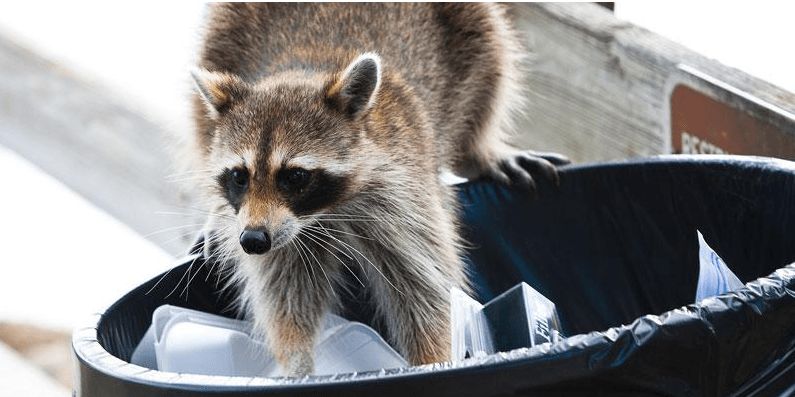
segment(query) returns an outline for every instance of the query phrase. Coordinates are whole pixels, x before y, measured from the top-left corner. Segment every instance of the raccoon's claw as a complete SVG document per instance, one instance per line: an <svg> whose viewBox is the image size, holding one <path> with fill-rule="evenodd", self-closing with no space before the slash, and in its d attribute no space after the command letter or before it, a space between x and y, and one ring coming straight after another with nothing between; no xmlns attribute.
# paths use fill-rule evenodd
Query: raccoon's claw
<svg viewBox="0 0 795 397"><path fill-rule="evenodd" d="M501 158L490 170L490 176L497 181L505 185L514 184L520 186L537 197L538 196L537 189L534 177L540 176L552 182L557 186L560 182L557 170L557 166L570 163L570 160L565 156L555 153L542 153L531 151L519 151L509 153Z"/></svg>
<svg viewBox="0 0 795 397"><path fill-rule="evenodd" d="M571 160L566 156L558 153L550 152L538 152L528 150L526 151L520 152L525 155L535 157L539 157L551 163L556 166L560 166L570 164Z"/></svg>

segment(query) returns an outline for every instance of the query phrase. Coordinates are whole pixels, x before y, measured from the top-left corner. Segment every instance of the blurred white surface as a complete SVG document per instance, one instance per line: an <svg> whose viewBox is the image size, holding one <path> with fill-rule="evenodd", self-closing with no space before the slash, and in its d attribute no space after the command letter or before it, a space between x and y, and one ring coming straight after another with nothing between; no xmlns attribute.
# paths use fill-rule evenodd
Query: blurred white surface
<svg viewBox="0 0 795 397"><path fill-rule="evenodd" d="M71 395L70 391L58 384L51 378L39 369L34 367L16 352L4 344L0 343L0 397L67 397Z"/></svg>
<svg viewBox="0 0 795 397"><path fill-rule="evenodd" d="M0 320L22 322L65 329L86 325L91 314L99 313L133 288L173 266L173 258L152 243L142 238L117 220L99 209L57 181L11 151L0 147L0 185L2 189L0 211L0 250L2 254L2 275L4 283L0 291Z"/></svg>
<svg viewBox="0 0 795 397"><path fill-rule="evenodd" d="M153 120L175 128L182 128L186 115L187 93L191 90L189 72L200 35L200 27L205 8L205 3L180 1L152 1L118 2L77 0L61 2L55 1L34 2L12 1L0 3L0 32L18 43L23 44L44 57L59 63L87 79L108 86L136 110Z"/></svg>
<svg viewBox="0 0 795 397"><path fill-rule="evenodd" d="M752 2L742 1L654 1L616 2L615 13L617 17L648 29L713 59L779 86L795 94L795 54L792 50L795 37L795 24L791 21L795 13L795 2L762 0Z"/></svg>

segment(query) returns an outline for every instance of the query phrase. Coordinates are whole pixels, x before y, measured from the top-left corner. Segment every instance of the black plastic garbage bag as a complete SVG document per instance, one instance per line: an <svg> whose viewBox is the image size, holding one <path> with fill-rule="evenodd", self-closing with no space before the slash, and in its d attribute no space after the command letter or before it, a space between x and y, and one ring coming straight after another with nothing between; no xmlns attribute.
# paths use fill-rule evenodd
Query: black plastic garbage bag
<svg viewBox="0 0 795 397"><path fill-rule="evenodd" d="M465 184L460 191L476 289L481 301L486 301L523 280L556 303L565 337L561 342L514 350L456 364L440 364L390 371L292 379L236 378L164 373L128 364L132 353L149 325L154 308L165 303L228 315L230 295L217 292L216 281L196 257L128 293L88 327L76 331L73 340L77 369L76 396L193 396L212 395L281 396L459 396L662 395L666 396L787 395L795 394L795 264L795 212L795 163L769 159L737 157L676 157L566 167L559 188L540 182L540 200L535 201L522 192L482 182ZM739 290L693 304L698 271L697 229L746 285Z"/></svg>

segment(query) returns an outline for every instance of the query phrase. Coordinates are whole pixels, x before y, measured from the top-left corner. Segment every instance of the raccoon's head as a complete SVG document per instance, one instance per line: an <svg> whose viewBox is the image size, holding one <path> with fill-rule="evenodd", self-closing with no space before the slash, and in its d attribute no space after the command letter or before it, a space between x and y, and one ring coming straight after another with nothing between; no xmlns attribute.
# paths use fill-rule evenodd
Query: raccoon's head
<svg viewBox="0 0 795 397"><path fill-rule="evenodd" d="M247 82L235 75L203 71L193 72L198 93L205 103L208 115L215 125L206 163L213 172L211 187L223 204L226 214L221 217L227 240L236 238L243 252L249 255L260 255L285 246L306 226L320 219L340 206L356 192L357 178L361 166L364 125L378 93L381 78L380 59L375 54L364 54L355 59L348 67L334 73L283 72L256 82Z"/></svg>

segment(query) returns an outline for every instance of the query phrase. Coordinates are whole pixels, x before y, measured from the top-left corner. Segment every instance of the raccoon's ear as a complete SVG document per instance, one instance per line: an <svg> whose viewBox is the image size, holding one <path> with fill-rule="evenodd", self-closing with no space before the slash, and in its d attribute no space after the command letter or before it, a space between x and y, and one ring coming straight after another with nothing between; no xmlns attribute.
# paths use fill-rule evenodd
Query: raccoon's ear
<svg viewBox="0 0 795 397"><path fill-rule="evenodd" d="M240 97L245 90L245 83L238 77L230 74L214 72L198 69L193 69L191 74L197 89L208 109L210 118L215 118L229 107L235 97Z"/></svg>
<svg viewBox="0 0 795 397"><path fill-rule="evenodd" d="M352 117L360 115L368 111L375 99L380 86L381 78L381 64L380 57L374 53L365 53L356 58L339 76L337 80L331 83L326 93L326 98L332 106Z"/></svg>

